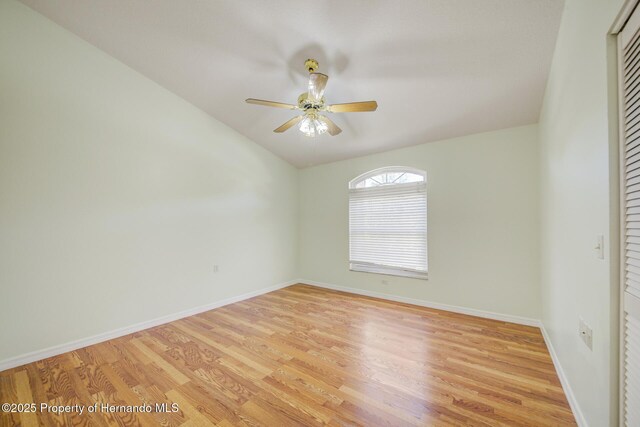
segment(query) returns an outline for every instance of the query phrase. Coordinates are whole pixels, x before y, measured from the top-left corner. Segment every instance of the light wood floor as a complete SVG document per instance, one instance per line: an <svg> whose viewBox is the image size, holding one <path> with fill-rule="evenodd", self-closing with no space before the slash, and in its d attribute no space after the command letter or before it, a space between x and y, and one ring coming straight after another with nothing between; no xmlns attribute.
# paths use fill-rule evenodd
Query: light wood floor
<svg viewBox="0 0 640 427"><path fill-rule="evenodd" d="M129 413L125 412L57 415L52 413L0 414L1 425L144 425L292 426L343 425L388 426L420 425L425 426L463 425L484 426L507 425L545 426L576 425L539 329L440 311L301 285L297 285L137 333L0 373L0 402L92 405L97 402L118 405L177 403L178 412Z"/></svg>

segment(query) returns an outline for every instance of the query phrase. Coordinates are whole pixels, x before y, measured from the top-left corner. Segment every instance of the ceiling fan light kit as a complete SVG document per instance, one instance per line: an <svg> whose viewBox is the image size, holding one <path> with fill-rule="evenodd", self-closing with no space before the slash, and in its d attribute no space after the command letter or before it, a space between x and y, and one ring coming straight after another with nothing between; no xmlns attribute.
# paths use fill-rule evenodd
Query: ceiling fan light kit
<svg viewBox="0 0 640 427"><path fill-rule="evenodd" d="M326 133L328 129L328 126L325 121L322 120L322 116L315 113L308 113L300 122L299 129L305 136L312 137Z"/></svg>
<svg viewBox="0 0 640 427"><path fill-rule="evenodd" d="M313 137L326 133L335 136L342 131L334 122L321 112L337 113L348 112L358 112L375 111L377 107L377 101L354 102L350 103L329 105L325 104L324 92L329 76L317 72L319 65L315 59L307 59L304 65L309 74L308 91L299 95L297 105L282 103L251 98L245 99L247 103L266 106L296 110L301 110L303 114L295 117L274 130L277 133L282 133L297 124L300 132L309 137Z"/></svg>

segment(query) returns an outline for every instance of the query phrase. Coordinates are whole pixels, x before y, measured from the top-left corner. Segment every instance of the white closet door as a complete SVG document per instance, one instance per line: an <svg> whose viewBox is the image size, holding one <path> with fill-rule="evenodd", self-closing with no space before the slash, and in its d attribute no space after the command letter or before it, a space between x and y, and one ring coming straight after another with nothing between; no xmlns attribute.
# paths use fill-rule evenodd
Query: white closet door
<svg viewBox="0 0 640 427"><path fill-rule="evenodd" d="M640 11L636 8L619 36L620 60L620 85L621 129L622 143L621 154L622 191L623 241L622 308L623 312L621 337L622 365L622 390L623 424L629 427L640 427Z"/></svg>

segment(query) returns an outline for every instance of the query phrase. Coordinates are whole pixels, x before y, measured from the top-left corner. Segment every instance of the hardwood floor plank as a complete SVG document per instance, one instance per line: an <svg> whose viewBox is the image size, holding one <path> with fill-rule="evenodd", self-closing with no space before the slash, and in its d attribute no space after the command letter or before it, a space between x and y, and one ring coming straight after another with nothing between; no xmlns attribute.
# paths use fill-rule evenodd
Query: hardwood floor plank
<svg viewBox="0 0 640 427"><path fill-rule="evenodd" d="M171 390L166 393L166 397L179 405L187 421L184 425L200 426L211 425L215 425L215 423L201 413L184 397L179 393L174 390Z"/></svg>
<svg viewBox="0 0 640 427"><path fill-rule="evenodd" d="M35 402L32 396L29 378L26 370L20 370L14 374L16 389L16 396L19 402L26 403L35 403ZM20 419L23 427L39 426L36 413L28 411L20 414Z"/></svg>
<svg viewBox="0 0 640 427"><path fill-rule="evenodd" d="M44 402L53 405L148 405L153 411L98 411L94 413L0 413L0 425L64 425L265 426L565 426L576 425L541 333L535 328L303 285L296 285L203 313L0 373L0 400L10 403Z"/></svg>
<svg viewBox="0 0 640 427"><path fill-rule="evenodd" d="M137 339L133 339L131 343L146 356L148 357L150 361L158 366L180 385L187 383L190 379L186 376L167 361L160 355L152 350L143 343Z"/></svg>

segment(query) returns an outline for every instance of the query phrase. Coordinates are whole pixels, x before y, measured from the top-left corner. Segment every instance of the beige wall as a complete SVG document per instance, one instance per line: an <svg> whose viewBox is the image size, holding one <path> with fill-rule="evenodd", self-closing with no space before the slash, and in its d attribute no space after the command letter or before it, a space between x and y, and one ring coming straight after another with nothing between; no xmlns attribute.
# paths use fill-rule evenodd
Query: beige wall
<svg viewBox="0 0 640 427"><path fill-rule="evenodd" d="M617 345L615 337L616 323L616 282L610 279L618 264L611 261L611 254L615 252L616 239L611 240L610 225L615 219L610 213L610 202L616 198L610 191L609 123L608 119L607 32L622 5L622 0L567 0L540 121L541 165L541 275L543 322L578 403L579 412L590 426L616 425L616 374L612 373L617 356ZM589 350L578 337L578 324L580 316L593 328L593 351ZM604 235L607 257L598 260L594 249L597 235Z"/></svg>
<svg viewBox="0 0 640 427"><path fill-rule="evenodd" d="M299 186L300 213L300 275L304 279L444 304L536 319L540 317L538 223L538 173L537 126L533 125L474 135L401 149L301 170ZM400 165L415 167L427 171L429 280L423 280L348 271L348 182L360 174L379 167Z"/></svg>
<svg viewBox="0 0 640 427"><path fill-rule="evenodd" d="M297 248L297 170L188 103L17 2L4 0L0 7L0 361L29 352L83 338L294 279Z"/></svg>

